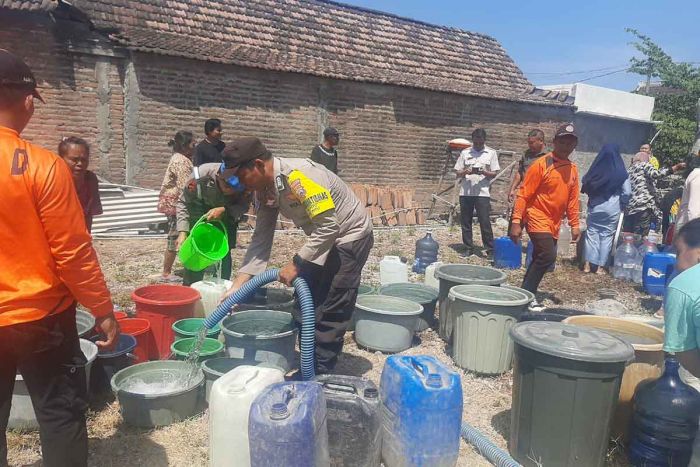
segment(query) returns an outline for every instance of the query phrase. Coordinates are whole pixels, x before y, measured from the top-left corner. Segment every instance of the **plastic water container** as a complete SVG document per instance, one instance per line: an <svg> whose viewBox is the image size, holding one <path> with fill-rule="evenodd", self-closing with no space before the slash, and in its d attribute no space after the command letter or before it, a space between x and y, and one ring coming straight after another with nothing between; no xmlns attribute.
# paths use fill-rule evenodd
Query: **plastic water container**
<svg viewBox="0 0 700 467"><path fill-rule="evenodd" d="M411 466L451 467L455 465L459 454L462 405L462 390L459 375L431 356L390 356L386 361L381 377L380 394L382 405L382 459L386 467Z"/></svg>
<svg viewBox="0 0 700 467"><path fill-rule="evenodd" d="M426 267L425 271L424 284L435 288L439 288L439 279L435 275L436 269L444 263L442 262L435 262Z"/></svg>
<svg viewBox="0 0 700 467"><path fill-rule="evenodd" d="M498 238L494 240L494 267L502 269L519 269L522 265L522 245L519 241L516 245L508 236Z"/></svg>
<svg viewBox="0 0 700 467"><path fill-rule="evenodd" d="M341 467L379 467L381 454L381 422L379 393L375 383L365 378L341 375L320 375L313 379L322 385L326 400L329 450L331 465Z"/></svg>
<svg viewBox="0 0 700 467"><path fill-rule="evenodd" d="M643 271L643 286L645 291L650 295L663 296L666 288L667 280L673 272L676 261L676 255L665 253L649 253L644 256Z"/></svg>
<svg viewBox="0 0 700 467"><path fill-rule="evenodd" d="M572 256L571 253L571 240L572 240L570 228L567 220L565 218L560 225L559 236L557 244L557 256L568 258Z"/></svg>
<svg viewBox="0 0 700 467"><path fill-rule="evenodd" d="M385 285L400 282L408 282L408 269L406 264L401 261L400 257L396 256L385 256L380 262L380 279L381 285Z"/></svg>
<svg viewBox="0 0 700 467"><path fill-rule="evenodd" d="M509 450L514 459L524 467L547 466L567 467L590 466L604 467L608 450L610 429L625 366L634 358L634 350L630 344L604 331L554 322L523 322L512 326L510 334L515 343Z"/></svg>
<svg viewBox="0 0 700 467"><path fill-rule="evenodd" d="M686 466L690 461L694 439L698 430L698 418L700 414L700 394L692 387L684 383L679 376L679 362L674 356L668 356L665 361L664 374L658 379L644 382L639 385L634 395L634 412L632 424L632 435L628 452L630 463L635 466Z"/></svg>
<svg viewBox="0 0 700 467"><path fill-rule="evenodd" d="M172 326L177 320L193 317L195 304L200 298L199 292L189 287L179 285L153 284L135 289L131 296L135 304L136 318L143 318L149 320L154 340L155 350L153 358L168 359L170 355L170 348L175 336Z"/></svg>
<svg viewBox="0 0 700 467"><path fill-rule="evenodd" d="M417 273L424 273L427 266L437 261L438 258L439 246L438 242L433 239L431 231L427 231L425 237L416 241L415 260L413 267L413 271Z"/></svg>
<svg viewBox="0 0 700 467"><path fill-rule="evenodd" d="M639 254L634 245L634 234L625 233L623 237L623 243L617 249L615 253L613 272L613 276L618 279L632 281L641 283L642 277L642 271L643 259Z"/></svg>
<svg viewBox="0 0 700 467"><path fill-rule="evenodd" d="M248 433L249 412L255 398L266 388L272 384L282 382L285 374L279 369L242 365L237 367L221 376L213 383L209 399L209 462L211 467L226 467L235 465L242 467L250 466L250 453Z"/></svg>
<svg viewBox="0 0 700 467"><path fill-rule="evenodd" d="M200 293L201 299L195 303L194 316L202 318L207 317L216 309L222 297L231 286L232 282L227 280L219 279L212 279L195 282L190 287L196 290Z"/></svg>
<svg viewBox="0 0 700 467"><path fill-rule="evenodd" d="M271 385L262 392L254 401L250 410L249 431L251 467L326 467L330 465L329 459L326 402L321 385L315 382L285 382Z"/></svg>

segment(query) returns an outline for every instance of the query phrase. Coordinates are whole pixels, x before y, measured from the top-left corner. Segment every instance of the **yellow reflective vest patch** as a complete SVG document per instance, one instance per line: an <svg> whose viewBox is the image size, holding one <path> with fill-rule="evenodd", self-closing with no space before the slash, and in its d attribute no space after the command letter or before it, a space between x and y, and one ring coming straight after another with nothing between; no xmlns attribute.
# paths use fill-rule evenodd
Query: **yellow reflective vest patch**
<svg viewBox="0 0 700 467"><path fill-rule="evenodd" d="M290 189L295 196L304 207L310 218L314 218L320 214L335 208L334 202L328 189L318 184L304 175L300 170L293 170L288 177L288 182Z"/></svg>

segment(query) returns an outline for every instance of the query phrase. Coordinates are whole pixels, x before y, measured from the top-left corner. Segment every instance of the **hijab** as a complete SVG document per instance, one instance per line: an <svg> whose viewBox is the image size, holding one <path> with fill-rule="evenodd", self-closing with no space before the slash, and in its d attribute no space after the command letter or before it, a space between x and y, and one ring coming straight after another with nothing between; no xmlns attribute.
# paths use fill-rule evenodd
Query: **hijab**
<svg viewBox="0 0 700 467"><path fill-rule="evenodd" d="M618 144L607 144L602 147L582 181L582 192L589 196L589 206L594 207L605 202L618 192L629 176L620 153Z"/></svg>

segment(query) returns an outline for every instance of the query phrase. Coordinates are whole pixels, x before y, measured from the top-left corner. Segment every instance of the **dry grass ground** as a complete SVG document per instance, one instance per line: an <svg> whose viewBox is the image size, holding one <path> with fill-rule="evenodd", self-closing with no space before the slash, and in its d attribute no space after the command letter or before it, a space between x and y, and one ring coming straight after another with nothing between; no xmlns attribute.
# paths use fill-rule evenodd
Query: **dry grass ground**
<svg viewBox="0 0 700 467"><path fill-rule="evenodd" d="M199 466L207 464L208 426L206 414L186 422L155 430L140 430L123 425L116 401L93 401L89 415L90 465L104 467L113 466ZM509 431L512 381L510 372L495 378L479 377L456 368L446 351L444 342L430 329L416 336L413 348L403 353L433 355L461 374L464 397L463 419L480 430L502 448L506 448ZM148 283L148 277L160 271L165 240L97 240L95 244L116 303L127 309L133 307L129 294L136 286ZM659 305L631 285L617 281L607 276L583 275L569 261L558 265L555 273L547 275L541 288L547 295L546 303L581 308L589 301L597 299L597 290L604 287L612 287L619 291L621 300L632 313L647 314ZM401 230L375 232L375 246L363 274L363 282L378 285L380 259L388 253L413 258L414 242L425 234L423 229L408 228ZM387 355L358 348L350 332L346 337L346 345L336 370L340 373L364 376L378 382ZM8 439L10 465L41 465L38 435L10 433ZM486 260L479 258L462 259L452 246L460 243L460 230L443 228L435 229L434 235L441 245L440 259L446 262L488 264ZM270 266L282 265L303 242L303 236L291 232L277 234ZM459 466L490 465L466 444L461 443ZM251 235L245 232L240 235L240 244L234 255L235 264L239 264ZM519 285L524 271L509 271L509 284ZM421 280L418 276L411 274L411 280ZM609 465L619 465L617 458Z"/></svg>

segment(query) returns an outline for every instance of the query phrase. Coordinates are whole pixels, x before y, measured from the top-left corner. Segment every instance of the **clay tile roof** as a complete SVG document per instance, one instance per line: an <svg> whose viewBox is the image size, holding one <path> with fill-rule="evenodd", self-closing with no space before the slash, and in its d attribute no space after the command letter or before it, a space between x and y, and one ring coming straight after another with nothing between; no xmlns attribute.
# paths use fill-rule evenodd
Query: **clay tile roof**
<svg viewBox="0 0 700 467"><path fill-rule="evenodd" d="M560 105L567 105L559 101L545 98L532 92L533 86L497 41L487 35L433 25L384 13L323 0L74 0L71 4L85 13L96 28L109 34L112 39L132 50L280 71L302 73L332 78L399 85L454 93Z"/></svg>
<svg viewBox="0 0 700 467"><path fill-rule="evenodd" d="M37 12L48 11L54 10L58 6L59 0L0 0L0 8L5 8L14 10Z"/></svg>

